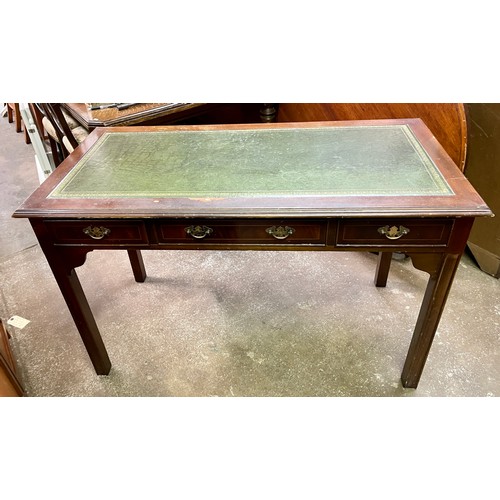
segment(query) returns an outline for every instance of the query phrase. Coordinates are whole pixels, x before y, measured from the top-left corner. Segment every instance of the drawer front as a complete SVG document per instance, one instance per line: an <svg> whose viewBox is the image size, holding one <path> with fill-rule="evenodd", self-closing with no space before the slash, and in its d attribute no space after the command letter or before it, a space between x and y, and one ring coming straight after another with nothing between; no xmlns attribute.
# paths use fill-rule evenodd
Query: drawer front
<svg viewBox="0 0 500 500"><path fill-rule="evenodd" d="M365 219L348 219L339 221L336 243L337 246L367 247L388 246L420 247L425 246L447 246L453 224L453 220L441 219Z"/></svg>
<svg viewBox="0 0 500 500"><path fill-rule="evenodd" d="M66 220L46 221L45 224L53 239L55 244L68 245L90 245L94 246L99 245L105 246L110 245L139 245L148 243L147 231L145 225L142 221L127 220L97 220L78 220L72 221Z"/></svg>
<svg viewBox="0 0 500 500"><path fill-rule="evenodd" d="M310 245L324 246L326 241L326 222L317 220L284 219L232 220L223 221L219 220L195 220L185 219L183 220L159 222L156 227L158 243L163 244L212 245L287 245Z"/></svg>

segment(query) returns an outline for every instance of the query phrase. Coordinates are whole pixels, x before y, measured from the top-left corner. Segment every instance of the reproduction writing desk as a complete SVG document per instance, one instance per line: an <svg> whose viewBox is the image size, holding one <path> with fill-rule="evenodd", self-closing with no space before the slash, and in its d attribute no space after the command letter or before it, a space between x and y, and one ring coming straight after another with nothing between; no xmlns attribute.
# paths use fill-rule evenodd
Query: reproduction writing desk
<svg viewBox="0 0 500 500"><path fill-rule="evenodd" d="M146 249L170 249L360 251L380 252L374 284L385 287L393 251L409 254L414 266L430 276L401 378L404 387L417 387L443 308L475 217L493 215L486 205L420 119L272 124L116 128L96 129L16 211L14 217L28 217L98 374L109 374L111 363L75 270L92 250L127 249L136 281L142 282L147 278L140 250Z"/></svg>

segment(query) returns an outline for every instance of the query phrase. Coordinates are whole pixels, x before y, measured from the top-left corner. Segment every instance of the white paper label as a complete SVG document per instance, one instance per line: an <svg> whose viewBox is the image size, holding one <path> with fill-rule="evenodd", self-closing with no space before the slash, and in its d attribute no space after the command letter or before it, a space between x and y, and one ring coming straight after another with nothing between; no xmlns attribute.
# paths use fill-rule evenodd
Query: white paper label
<svg viewBox="0 0 500 500"><path fill-rule="evenodd" d="M30 323L30 320L29 320L15 315L8 319L7 324L13 326L17 328L22 329L28 324Z"/></svg>

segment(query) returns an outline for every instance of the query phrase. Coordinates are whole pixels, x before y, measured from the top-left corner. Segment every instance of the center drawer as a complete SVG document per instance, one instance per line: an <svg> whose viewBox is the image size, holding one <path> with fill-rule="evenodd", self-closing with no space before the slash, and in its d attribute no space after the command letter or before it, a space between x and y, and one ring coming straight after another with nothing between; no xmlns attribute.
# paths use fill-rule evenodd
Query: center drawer
<svg viewBox="0 0 500 500"><path fill-rule="evenodd" d="M286 219L228 220L184 219L172 221L161 221L156 224L157 239L159 244L218 245L216 244L247 245L310 245L324 246L326 241L326 221L303 219Z"/></svg>

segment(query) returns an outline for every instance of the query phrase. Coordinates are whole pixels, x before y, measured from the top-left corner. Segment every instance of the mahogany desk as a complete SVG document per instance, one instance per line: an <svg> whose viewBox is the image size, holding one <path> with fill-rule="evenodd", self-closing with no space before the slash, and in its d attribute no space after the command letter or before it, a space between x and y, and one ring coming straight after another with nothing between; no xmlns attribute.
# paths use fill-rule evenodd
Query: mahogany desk
<svg viewBox="0 0 500 500"><path fill-rule="evenodd" d="M170 103L144 103L136 104L123 110L118 110L116 107L90 111L85 103L60 103L65 110L86 129L90 131L98 127L141 125L142 126L165 125L196 116L197 116L217 107L217 104L199 103L186 103L182 104Z"/></svg>
<svg viewBox="0 0 500 500"><path fill-rule="evenodd" d="M96 129L14 213L15 217L28 217L98 374L109 374L111 364L92 313L74 268L83 265L90 250L127 249L136 281L144 282L146 275L140 249L170 249L360 251L380 252L374 284L385 287L393 251L406 252L415 266L430 275L401 378L404 388L417 386L474 218L493 214L420 119L370 121L123 128Z"/></svg>

